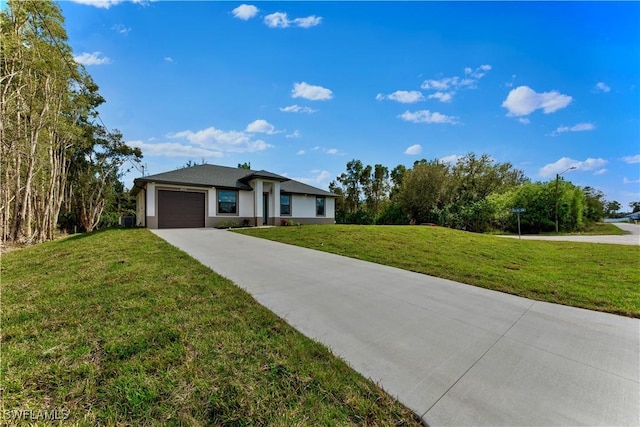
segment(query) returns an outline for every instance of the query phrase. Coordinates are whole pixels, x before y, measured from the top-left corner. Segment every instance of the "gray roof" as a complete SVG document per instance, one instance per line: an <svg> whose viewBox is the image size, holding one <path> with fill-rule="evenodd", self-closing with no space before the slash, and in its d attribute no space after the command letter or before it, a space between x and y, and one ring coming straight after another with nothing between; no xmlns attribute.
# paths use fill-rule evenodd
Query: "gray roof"
<svg viewBox="0 0 640 427"><path fill-rule="evenodd" d="M134 186L131 191L134 196L142 188L138 185L147 182L206 187L217 187L251 191L252 187L248 183L253 179L260 178L268 180L281 182L281 193L307 194L312 195L331 196L336 197L333 193L263 170L258 171L207 164L203 164L139 178L134 179Z"/></svg>

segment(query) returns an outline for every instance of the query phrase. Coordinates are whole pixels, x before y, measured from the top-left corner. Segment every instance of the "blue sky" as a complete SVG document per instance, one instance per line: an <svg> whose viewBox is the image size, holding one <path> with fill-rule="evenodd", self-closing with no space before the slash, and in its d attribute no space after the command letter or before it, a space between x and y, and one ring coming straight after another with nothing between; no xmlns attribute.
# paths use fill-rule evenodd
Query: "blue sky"
<svg viewBox="0 0 640 427"><path fill-rule="evenodd" d="M390 168L424 158L451 161L469 152L489 154L499 162L510 162L534 181L555 179L555 174L576 166L562 176L577 185L596 187L625 206L640 197L640 3L550 2L401 2L133 2L80 0L60 3L75 59L87 67L107 101L99 111L106 126L119 129L128 143L142 148L149 175L175 169L190 160L230 166L243 162L323 188L345 169L346 163L354 158L371 165L381 163ZM128 188L139 173L134 171L124 179Z"/></svg>

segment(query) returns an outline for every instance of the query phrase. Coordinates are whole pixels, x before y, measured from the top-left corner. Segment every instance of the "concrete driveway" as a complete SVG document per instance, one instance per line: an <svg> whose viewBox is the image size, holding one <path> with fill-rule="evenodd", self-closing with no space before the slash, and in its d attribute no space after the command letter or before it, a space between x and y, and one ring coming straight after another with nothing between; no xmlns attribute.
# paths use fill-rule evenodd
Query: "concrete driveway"
<svg viewBox="0 0 640 427"><path fill-rule="evenodd" d="M535 301L402 270L214 229L153 230L159 236L250 292L256 299L304 334L323 343L360 373L376 382L433 426L462 425L541 426L596 425L610 426L640 425L640 320Z"/></svg>
<svg viewBox="0 0 640 427"><path fill-rule="evenodd" d="M621 235L598 235L580 236L564 235L560 236L536 235L524 235L520 237L524 240L537 240L560 241L566 241L592 243L620 244L625 245L640 245L640 225L629 223L612 223L616 226L627 232L629 234ZM519 237L510 235L508 236L500 236L502 237L517 238Z"/></svg>

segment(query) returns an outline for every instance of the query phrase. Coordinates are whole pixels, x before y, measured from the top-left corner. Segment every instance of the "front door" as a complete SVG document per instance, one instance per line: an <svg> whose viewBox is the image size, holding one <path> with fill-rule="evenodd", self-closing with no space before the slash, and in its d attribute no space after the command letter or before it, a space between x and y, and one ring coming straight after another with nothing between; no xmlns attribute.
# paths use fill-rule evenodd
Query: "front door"
<svg viewBox="0 0 640 427"><path fill-rule="evenodd" d="M268 225L268 214L269 210L268 208L269 194L267 193L263 193L263 225Z"/></svg>

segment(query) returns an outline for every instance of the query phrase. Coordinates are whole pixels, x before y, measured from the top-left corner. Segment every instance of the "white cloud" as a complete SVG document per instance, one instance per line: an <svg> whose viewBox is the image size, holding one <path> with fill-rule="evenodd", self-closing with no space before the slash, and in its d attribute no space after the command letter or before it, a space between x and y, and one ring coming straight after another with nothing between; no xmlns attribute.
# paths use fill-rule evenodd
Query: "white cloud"
<svg viewBox="0 0 640 427"><path fill-rule="evenodd" d="M608 169L604 168L599 170L598 169L595 173L594 171L594 175L603 175L607 173L608 171Z"/></svg>
<svg viewBox="0 0 640 427"><path fill-rule="evenodd" d="M428 96L429 99L437 99L441 101L446 103L451 102L452 99L455 92L440 92L440 91L435 93Z"/></svg>
<svg viewBox="0 0 640 427"><path fill-rule="evenodd" d="M305 82L300 83L294 83L294 87L292 91L292 98L302 98L315 101L320 100L328 100L333 98L333 94L331 90L328 89L321 86L311 85Z"/></svg>
<svg viewBox="0 0 640 427"><path fill-rule="evenodd" d="M303 155L305 154L305 150L300 150L295 154L299 155Z"/></svg>
<svg viewBox="0 0 640 427"><path fill-rule="evenodd" d="M592 92L597 93L606 93L610 92L611 88L603 82L598 82L594 87L592 90Z"/></svg>
<svg viewBox="0 0 640 427"><path fill-rule="evenodd" d="M422 93L418 91L408 91L398 90L388 95L378 94L376 97L377 100L382 100L387 99L395 101L402 103L414 103L425 100Z"/></svg>
<svg viewBox="0 0 640 427"><path fill-rule="evenodd" d="M112 25L112 30L120 34L127 35L131 30L132 29L121 24L117 24L113 26Z"/></svg>
<svg viewBox="0 0 640 427"><path fill-rule="evenodd" d="M265 120L259 119L254 121L247 126L245 130L246 132L259 133L273 134L277 133L274 126Z"/></svg>
<svg viewBox="0 0 640 427"><path fill-rule="evenodd" d="M108 64L111 62L110 58L102 56L101 52L97 52L89 53L85 52L81 54L74 56L74 60L79 64L90 66L91 65L101 65Z"/></svg>
<svg viewBox="0 0 640 427"><path fill-rule="evenodd" d="M441 163L449 164L454 165L458 162L459 159L463 157L463 156L453 154L455 155L451 155L440 158L439 161Z"/></svg>
<svg viewBox="0 0 640 427"><path fill-rule="evenodd" d="M562 133L571 132L590 131L595 129L596 127L593 123L580 123L573 126L561 126L552 132L551 133L552 137Z"/></svg>
<svg viewBox="0 0 640 427"><path fill-rule="evenodd" d="M322 17L312 16L307 16L309 17L301 18L294 18L293 23L299 27L304 28L308 28L319 25L322 21Z"/></svg>
<svg viewBox="0 0 640 427"><path fill-rule="evenodd" d="M416 145L409 146L404 152L404 154L411 155L417 155L421 153L422 151L422 146L418 144L414 144Z"/></svg>
<svg viewBox="0 0 640 427"><path fill-rule="evenodd" d="M554 163L548 164L543 167L539 170L539 175L543 177L551 177L559 173L566 171L571 168L575 168L576 170L585 172L602 169L608 162L607 160L600 158L587 158L586 160L582 161L575 160L567 157L563 157Z"/></svg>
<svg viewBox="0 0 640 427"><path fill-rule="evenodd" d="M523 124L527 125L530 124L530 119L521 117L517 119L519 120L518 121Z"/></svg>
<svg viewBox="0 0 640 427"><path fill-rule="evenodd" d="M127 145L140 148L145 156L183 157L189 157L206 158L210 157L219 158L223 157L223 153L219 151L214 151L202 148L176 143L147 143L140 141L128 141Z"/></svg>
<svg viewBox="0 0 640 427"><path fill-rule="evenodd" d="M326 154L333 155L342 155L345 154L341 151L335 148L328 148L317 146L316 146L311 149L313 151L320 151Z"/></svg>
<svg viewBox="0 0 640 427"><path fill-rule="evenodd" d="M541 108L545 114L554 112L569 105L572 100L571 96L561 94L557 91L537 93L527 86L521 86L510 91L506 99L501 105L508 110L508 116L523 116L528 115Z"/></svg>
<svg viewBox="0 0 640 427"><path fill-rule="evenodd" d="M491 70L492 68L491 66L487 64L488 65L482 65L477 68L474 70L470 68L469 67L465 68L465 74L474 77L475 79L479 79L485 76L487 72Z"/></svg>
<svg viewBox="0 0 640 427"><path fill-rule="evenodd" d="M325 170L312 170L311 173L312 175L309 177L303 177L291 178L297 181L310 185L322 188L328 188L329 181L331 180L332 174ZM286 174L283 176L287 176Z"/></svg>
<svg viewBox="0 0 640 427"><path fill-rule="evenodd" d="M322 21L322 17L318 17L314 15L302 18L289 19L287 13L281 12L275 12L264 17L264 22L268 27L273 28L286 28L293 25L302 28L308 28L319 25Z"/></svg>
<svg viewBox="0 0 640 427"><path fill-rule="evenodd" d="M289 26L290 22L288 18L286 13L280 12L276 12L265 16L264 21L267 26L271 28L285 28Z"/></svg>
<svg viewBox="0 0 640 427"><path fill-rule="evenodd" d="M437 90L441 91L456 87L459 85L459 77L446 77L448 78L443 78L439 80L434 80L432 79L424 81L421 88L429 90Z"/></svg>
<svg viewBox="0 0 640 427"><path fill-rule="evenodd" d="M624 177L623 180L623 184L640 184L640 179L636 180L629 180L628 178Z"/></svg>
<svg viewBox="0 0 640 427"><path fill-rule="evenodd" d="M623 161L629 164L631 164L640 163L640 154L636 154L638 155L630 156L626 156L622 158Z"/></svg>
<svg viewBox="0 0 640 427"><path fill-rule="evenodd" d="M430 79L426 80L422 83L421 88L427 90L435 90L437 92L428 96L429 99L437 99L443 102L451 102L451 101L457 90L466 89L473 89L477 87L477 82L482 78L492 69L491 65L485 64L474 69L470 67L464 68L464 78L457 76L446 77L438 79Z"/></svg>
<svg viewBox="0 0 640 427"><path fill-rule="evenodd" d="M433 113L428 110L420 110L414 112L406 111L398 117L405 121L416 123L440 123L457 124L458 122L457 117L449 116L442 114L438 112L433 112Z"/></svg>
<svg viewBox="0 0 640 427"><path fill-rule="evenodd" d="M581 123L571 126L569 130L573 132L580 131L588 131L593 130L597 127L594 124L590 123Z"/></svg>
<svg viewBox="0 0 640 427"><path fill-rule="evenodd" d="M172 57L167 56L167 57L164 58L165 62L169 62L170 63L174 62L172 58Z"/></svg>
<svg viewBox="0 0 640 427"><path fill-rule="evenodd" d="M282 107L281 106L280 111L284 112L303 113L309 113L309 114L317 112L318 110L313 109L309 107L305 107L295 104L286 107Z"/></svg>
<svg viewBox="0 0 640 427"><path fill-rule="evenodd" d="M169 138L178 139L185 139L190 142L205 148L225 152L242 153L260 151L273 147L273 146L259 139L254 140L251 135L240 131L223 131L214 127L210 127L205 129L194 132L190 130L187 130L168 135Z"/></svg>
<svg viewBox="0 0 640 427"><path fill-rule="evenodd" d="M295 131L290 134L284 136L287 138L300 138L301 136L301 132L300 134L299 130L293 130Z"/></svg>
<svg viewBox="0 0 640 427"><path fill-rule="evenodd" d="M143 4L147 4L150 0L91 0L71 0L72 2L96 7L101 8L108 9L112 6L115 6L126 1L129 1L133 3Z"/></svg>
<svg viewBox="0 0 640 427"><path fill-rule="evenodd" d="M259 9L253 5L243 4L232 10L232 14L237 18L245 21L250 19L254 17L258 13Z"/></svg>

